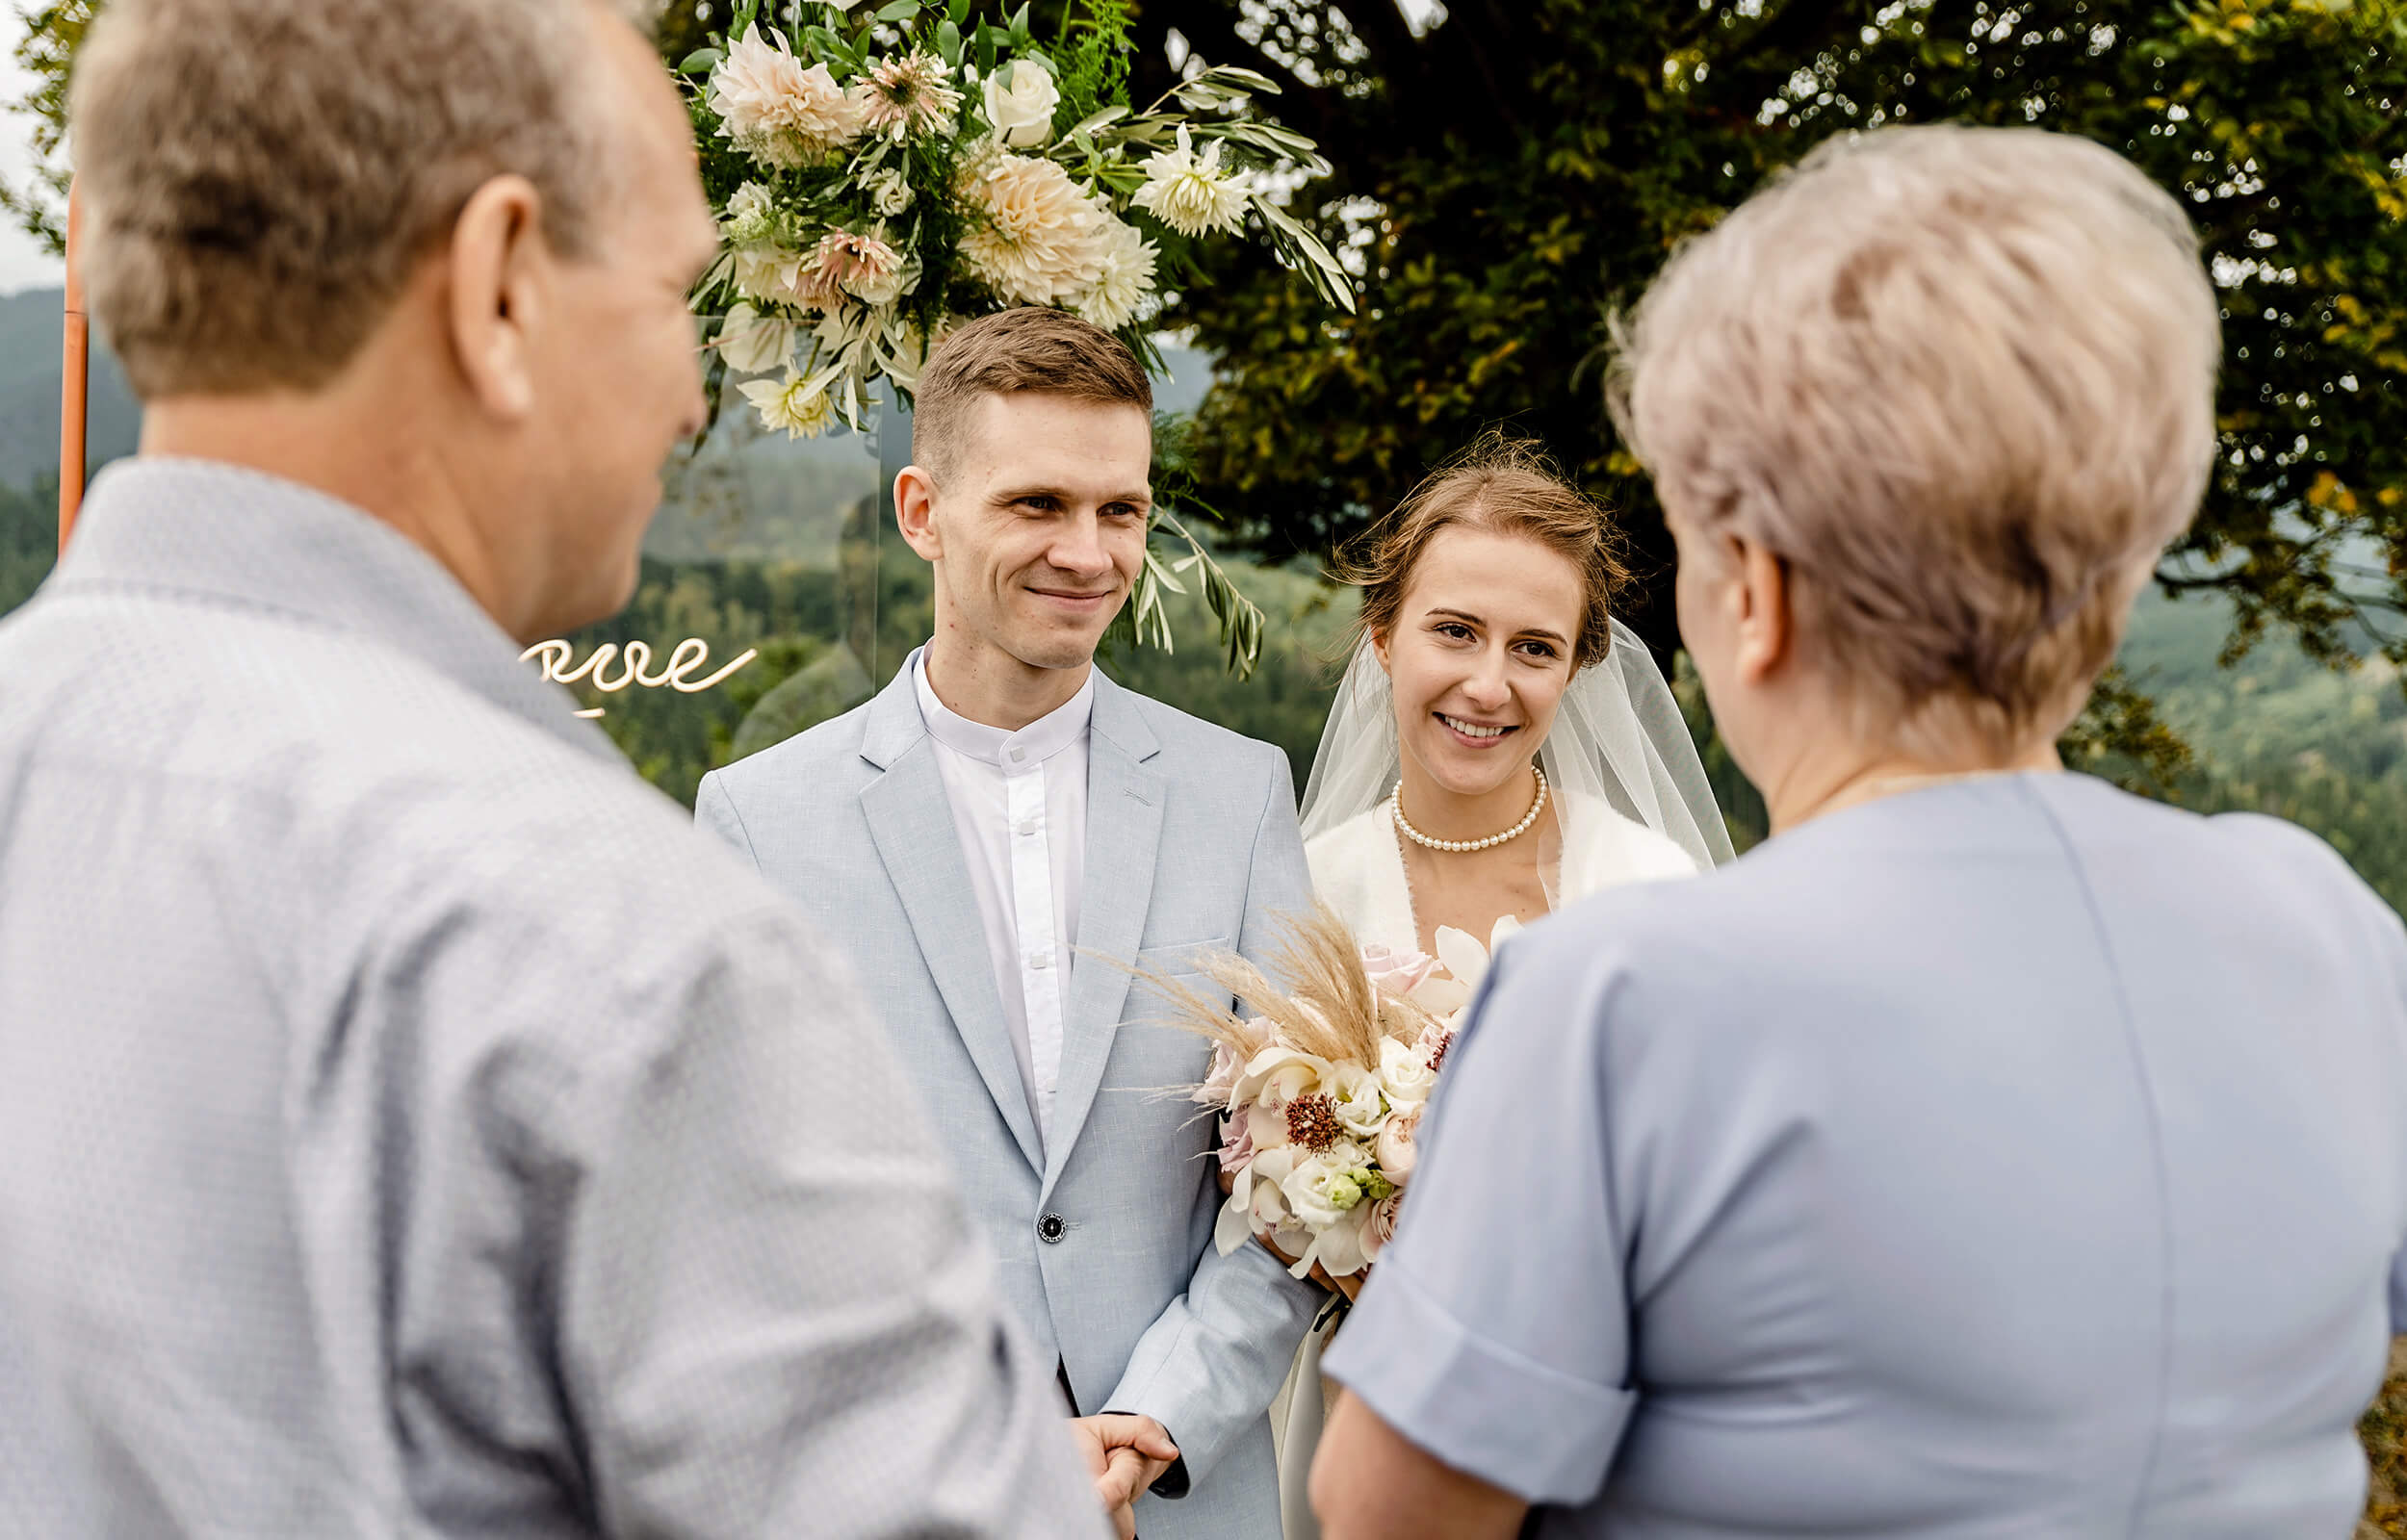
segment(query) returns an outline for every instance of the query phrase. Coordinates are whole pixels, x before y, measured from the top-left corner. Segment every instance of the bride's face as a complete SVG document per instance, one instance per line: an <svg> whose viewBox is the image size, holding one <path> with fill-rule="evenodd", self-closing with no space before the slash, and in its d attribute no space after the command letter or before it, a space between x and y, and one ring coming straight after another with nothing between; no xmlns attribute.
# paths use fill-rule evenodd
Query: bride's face
<svg viewBox="0 0 2407 1540"><path fill-rule="evenodd" d="M1572 649L1585 609L1583 575L1572 561L1528 537L1453 525L1439 531L1421 553L1391 632L1373 641L1391 680L1402 752L1437 788L1470 797L1492 791L1521 772L1542 744L1572 674Z"/></svg>

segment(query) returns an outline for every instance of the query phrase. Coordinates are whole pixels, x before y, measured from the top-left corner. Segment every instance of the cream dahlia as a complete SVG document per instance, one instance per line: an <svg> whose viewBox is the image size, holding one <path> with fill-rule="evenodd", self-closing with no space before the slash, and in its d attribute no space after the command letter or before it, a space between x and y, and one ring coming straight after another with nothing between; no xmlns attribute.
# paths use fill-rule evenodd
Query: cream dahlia
<svg viewBox="0 0 2407 1540"><path fill-rule="evenodd" d="M1074 304L1079 317L1105 330L1117 330L1152 311L1154 300L1154 271L1158 251L1132 226L1106 214L1100 248L1099 271L1091 287Z"/></svg>
<svg viewBox="0 0 2407 1540"><path fill-rule="evenodd" d="M1102 271L1108 215L1098 209L1057 163L1006 154L995 157L964 189L978 218L970 222L962 237L961 252L971 272L1004 300L1047 304L1075 297L1094 286Z"/></svg>
<svg viewBox="0 0 2407 1540"><path fill-rule="evenodd" d="M803 65L780 36L773 44L761 38L756 22L712 72L708 107L720 117L719 132L759 160L771 166L798 166L819 160L858 136L864 125L861 105L835 82L825 64Z"/></svg>
<svg viewBox="0 0 2407 1540"><path fill-rule="evenodd" d="M749 381L740 386L741 392L758 412L764 426L798 439L815 438L824 433L836 419L834 401L823 381L815 381L790 369L782 379Z"/></svg>

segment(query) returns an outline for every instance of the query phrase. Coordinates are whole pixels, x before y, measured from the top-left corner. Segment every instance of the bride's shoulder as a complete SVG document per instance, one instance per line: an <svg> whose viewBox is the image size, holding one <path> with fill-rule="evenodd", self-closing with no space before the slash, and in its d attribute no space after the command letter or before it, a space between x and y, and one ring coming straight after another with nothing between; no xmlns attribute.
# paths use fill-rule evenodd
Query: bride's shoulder
<svg viewBox="0 0 2407 1540"><path fill-rule="evenodd" d="M1381 841L1386 838L1384 803L1313 834L1305 841L1306 857L1316 886L1328 886L1363 871L1381 851Z"/></svg>
<svg viewBox="0 0 2407 1540"><path fill-rule="evenodd" d="M1698 875L1700 867L1695 856L1671 837L1625 815L1599 797L1581 796L1569 801L1570 824L1566 844L1578 854L1583 888L1589 890L1624 883Z"/></svg>

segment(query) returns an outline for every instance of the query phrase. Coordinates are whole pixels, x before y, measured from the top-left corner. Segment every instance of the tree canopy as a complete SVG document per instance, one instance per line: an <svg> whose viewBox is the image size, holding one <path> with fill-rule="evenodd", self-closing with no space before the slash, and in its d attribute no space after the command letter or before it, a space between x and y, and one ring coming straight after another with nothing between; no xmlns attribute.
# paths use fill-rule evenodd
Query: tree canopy
<svg viewBox="0 0 2407 1540"><path fill-rule="evenodd" d="M1812 0L1456 0L1441 13L1382 0L1145 0L1139 92L1191 56L1260 68L1285 87L1276 111L1321 143L1333 171L1302 190L1296 211L1360 266L1362 303L1354 317L1331 311L1250 253L1222 264L1175 312L1222 368L1195 436L1200 473L1249 546L1269 554L1324 552L1491 424L1535 433L1622 515L1643 552L1669 569L1659 511L1600 409L1607 317L1636 298L1670 250L1830 134L1896 122L2030 124L2094 137L2125 154L2189 204L2223 299L2227 352L2218 406L2224 451L2196 529L2160 568L2167 588L2221 588L2236 600L2240 643L2278 622L2322 656L2368 641L2407 659L2407 7L2398 0L2237 0L2183 5L2115 0L2030 5ZM1664 570L1635 621L1660 649L1672 641Z"/></svg>

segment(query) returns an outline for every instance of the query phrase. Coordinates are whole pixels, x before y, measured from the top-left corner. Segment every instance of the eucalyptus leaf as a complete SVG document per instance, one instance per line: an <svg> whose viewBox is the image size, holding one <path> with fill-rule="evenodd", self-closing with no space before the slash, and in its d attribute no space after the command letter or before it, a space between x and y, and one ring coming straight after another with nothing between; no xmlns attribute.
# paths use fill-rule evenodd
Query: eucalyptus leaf
<svg viewBox="0 0 2407 1540"><path fill-rule="evenodd" d="M971 9L971 0L952 0L947 12L947 19L957 27L967 19Z"/></svg>
<svg viewBox="0 0 2407 1540"><path fill-rule="evenodd" d="M936 35L940 54L948 66L957 68L961 63L963 48L963 38L955 20L948 17L939 24Z"/></svg>
<svg viewBox="0 0 2407 1540"><path fill-rule="evenodd" d="M920 0L893 0L875 13L875 18L880 21L899 23L917 16L921 9Z"/></svg>
<svg viewBox="0 0 2407 1540"><path fill-rule="evenodd" d="M691 52L678 66L678 73L690 75L707 73L720 63L724 57L723 51L715 47L704 47Z"/></svg>
<svg viewBox="0 0 2407 1540"><path fill-rule="evenodd" d="M1128 116L1130 109L1125 104L1118 104L1100 110L1078 122L1071 131L1071 136L1091 135Z"/></svg>

